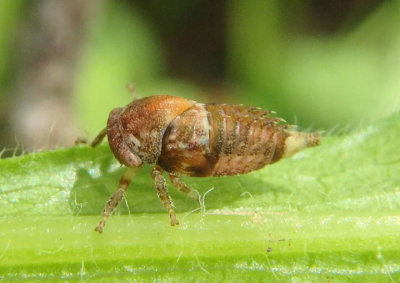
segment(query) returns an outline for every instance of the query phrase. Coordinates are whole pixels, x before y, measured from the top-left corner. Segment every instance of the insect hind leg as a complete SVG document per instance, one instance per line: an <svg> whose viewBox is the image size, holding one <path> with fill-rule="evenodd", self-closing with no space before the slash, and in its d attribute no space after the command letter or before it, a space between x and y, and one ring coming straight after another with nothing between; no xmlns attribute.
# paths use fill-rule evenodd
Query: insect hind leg
<svg viewBox="0 0 400 283"><path fill-rule="evenodd" d="M179 177L175 175L169 174L170 179L172 183L176 188L179 191L184 193L189 197L195 199L196 201L200 203L200 198L198 192L193 190L184 183Z"/></svg>

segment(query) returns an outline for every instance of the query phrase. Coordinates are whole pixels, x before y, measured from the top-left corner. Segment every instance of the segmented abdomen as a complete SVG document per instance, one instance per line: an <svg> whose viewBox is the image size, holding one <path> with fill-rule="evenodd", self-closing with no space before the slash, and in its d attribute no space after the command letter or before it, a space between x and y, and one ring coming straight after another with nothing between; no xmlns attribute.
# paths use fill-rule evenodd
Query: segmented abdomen
<svg viewBox="0 0 400 283"><path fill-rule="evenodd" d="M280 159L283 153L286 136L285 126L276 124L281 119L268 116L269 112L254 108L237 105L196 104L174 119L167 128L163 137L161 154L157 163L168 172L182 175L195 176L215 176L243 174L263 167Z"/></svg>

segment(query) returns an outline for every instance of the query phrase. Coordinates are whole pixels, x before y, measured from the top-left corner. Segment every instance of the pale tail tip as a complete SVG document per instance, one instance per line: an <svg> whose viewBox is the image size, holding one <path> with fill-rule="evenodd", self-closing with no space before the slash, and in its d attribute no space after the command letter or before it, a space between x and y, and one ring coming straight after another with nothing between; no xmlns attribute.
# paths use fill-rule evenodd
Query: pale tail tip
<svg viewBox="0 0 400 283"><path fill-rule="evenodd" d="M290 131L288 136L285 141L285 146L284 153L283 157L287 157L291 156L305 148L310 147L318 146L320 144L321 138L321 133L318 132L314 133L307 133Z"/></svg>
<svg viewBox="0 0 400 283"><path fill-rule="evenodd" d="M314 133L308 134L308 146L311 147L317 146L320 145L321 141L321 134L320 132L316 132Z"/></svg>

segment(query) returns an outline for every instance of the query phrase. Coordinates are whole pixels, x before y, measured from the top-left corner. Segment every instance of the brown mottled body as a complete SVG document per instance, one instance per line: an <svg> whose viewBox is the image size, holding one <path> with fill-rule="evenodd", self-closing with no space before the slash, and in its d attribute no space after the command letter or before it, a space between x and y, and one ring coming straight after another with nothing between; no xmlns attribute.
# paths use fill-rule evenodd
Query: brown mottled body
<svg viewBox="0 0 400 283"><path fill-rule="evenodd" d="M171 121L193 105L191 101L178 97L172 99L168 96L152 96L134 101L123 108L117 108L111 111L107 125L107 134L111 149L118 160L123 164L129 167L134 166L140 166L142 162L150 164L155 164L161 152L161 141L165 130Z"/></svg>
<svg viewBox="0 0 400 283"><path fill-rule="evenodd" d="M233 105L203 104L177 97L169 96L153 96L134 101L123 108L117 108L111 111L106 129L102 131L94 141L91 146L99 144L103 137L107 134L111 149L118 160L129 168L138 168L144 163L155 165L152 174L158 195L164 206L170 213L171 225L178 225L172 201L168 193L162 171L166 171L170 176L172 183L181 191L198 200L199 196L181 181L178 176L183 175L196 177L232 175L243 174L259 169L284 157L289 156L304 148L318 145L320 140L319 135L289 131L279 118L269 116L270 112L258 108ZM131 174L125 174L129 177L121 178L120 189L109 199L103 214L103 219L95 230L101 233L106 219L118 204L126 190L125 184L130 182Z"/></svg>
<svg viewBox="0 0 400 283"><path fill-rule="evenodd" d="M280 119L267 116L268 112L254 108L237 105L208 105L196 103L189 109L176 118L170 123L163 136L161 153L158 159L157 164L169 173L196 177L203 176L218 176L244 174L263 167L278 160L282 157L284 149L284 142L288 134L285 126L276 124Z"/></svg>

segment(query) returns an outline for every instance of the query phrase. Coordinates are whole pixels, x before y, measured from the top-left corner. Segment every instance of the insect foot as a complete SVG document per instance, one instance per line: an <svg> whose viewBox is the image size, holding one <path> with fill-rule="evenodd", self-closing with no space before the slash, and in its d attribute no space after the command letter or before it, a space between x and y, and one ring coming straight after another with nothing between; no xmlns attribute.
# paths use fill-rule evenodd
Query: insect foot
<svg viewBox="0 0 400 283"><path fill-rule="evenodd" d="M159 168L155 167L152 171L151 175L154 180L158 196L160 199L164 207L166 208L170 215L171 225L172 226L178 225L179 223L177 219L173 208L174 206L171 198L167 190L165 178L162 176L162 172Z"/></svg>
<svg viewBox="0 0 400 283"><path fill-rule="evenodd" d="M95 230L101 234L106 221L123 198L130 182L142 164L149 164L153 166L152 175L157 193L163 205L169 213L172 227L179 224L175 214L173 202L168 193L165 179L162 174L164 170L169 176L173 185L180 191L199 202L199 194L188 187L179 176L203 177L210 176L228 176L248 173L278 161L282 158L291 156L302 149L319 145L320 141L320 133L306 133L293 131L285 124L283 119L271 116L274 112L241 105L205 104L174 96L160 95L134 100L125 107L113 109L109 116L106 128L101 131L91 144L92 148L97 146L107 134L110 147L115 157L124 165L129 167L120 180L118 189L107 202L103 212L103 217Z"/></svg>
<svg viewBox="0 0 400 283"><path fill-rule="evenodd" d="M107 201L103 211L103 217L102 219L97 226L96 225L95 231L99 233L102 233L107 219L112 213L117 206L118 208L118 206L122 199L125 195L127 189L133 178L136 174L138 170L138 168L134 167L132 168L128 168L122 176L120 180L118 190L112 194L108 201Z"/></svg>

